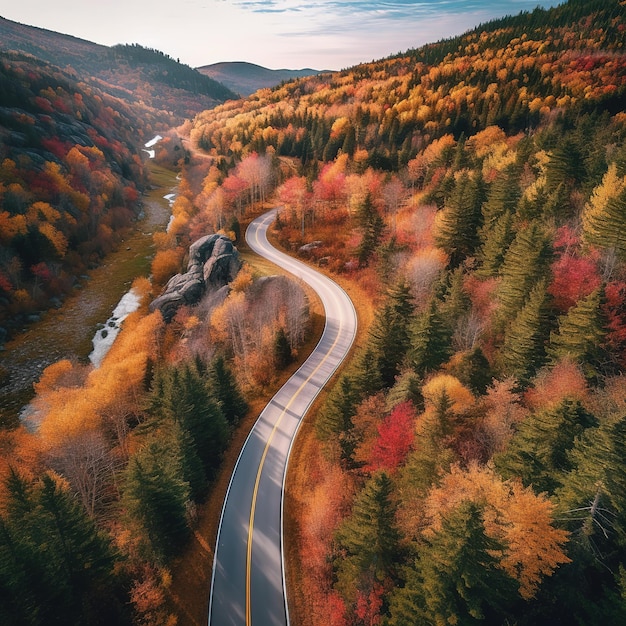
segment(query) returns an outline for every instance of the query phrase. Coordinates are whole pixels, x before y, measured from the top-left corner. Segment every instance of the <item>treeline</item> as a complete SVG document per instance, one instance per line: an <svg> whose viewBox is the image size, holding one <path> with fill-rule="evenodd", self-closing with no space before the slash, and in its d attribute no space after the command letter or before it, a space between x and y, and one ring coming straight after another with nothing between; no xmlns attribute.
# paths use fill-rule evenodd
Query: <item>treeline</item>
<svg viewBox="0 0 626 626"><path fill-rule="evenodd" d="M279 156L297 157L305 167L315 167L315 162L332 160L340 153L367 152L367 164L377 169L397 171L434 139L450 133L457 139L463 134L469 135L496 124L509 133L534 130L541 118L565 108L581 111L607 109L611 114L620 110L624 95L623 57L620 53L624 7L615 0L608 3L591 3L582 16L580 3L567 3L554 9L533 11L533 28L524 27L528 14L503 20L487 29L478 29L461 37L367 65L357 66L335 74L306 78L260 93L245 101L228 104L202 114L195 119L192 137L199 146L232 164L251 150L261 153L271 146Z"/></svg>
<svg viewBox="0 0 626 626"><path fill-rule="evenodd" d="M1 341L13 330L21 328L29 315L48 308L72 289L77 278L115 247L136 219L141 209L139 197L146 184L144 166L139 147L149 132L152 116L141 121L135 112L121 102L79 83L50 65L3 55L0 65L0 207L0 311Z"/></svg>
<svg viewBox="0 0 626 626"><path fill-rule="evenodd" d="M0 19L0 50L7 54L15 52L27 55L32 62L44 61L70 74L77 80L87 84L93 89L124 101L131 108L139 111L139 115L159 119L159 129L174 126L204 110L237 96L218 83L179 63L164 53L136 45L108 47L43 29L24 25L5 19Z"/></svg>
<svg viewBox="0 0 626 626"><path fill-rule="evenodd" d="M222 84L190 67L175 60L168 55L155 49L146 48L138 44L118 44L110 49L109 55L117 62L124 60L134 67L145 66L148 76L171 87L186 90L211 97L220 102L231 99L238 99L237 95Z"/></svg>

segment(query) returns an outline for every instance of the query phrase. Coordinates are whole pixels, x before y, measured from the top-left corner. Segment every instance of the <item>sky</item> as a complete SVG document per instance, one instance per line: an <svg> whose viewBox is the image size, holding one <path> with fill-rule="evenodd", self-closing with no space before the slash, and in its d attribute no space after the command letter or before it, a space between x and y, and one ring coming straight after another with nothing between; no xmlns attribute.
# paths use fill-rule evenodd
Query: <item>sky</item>
<svg viewBox="0 0 626 626"><path fill-rule="evenodd" d="M381 58L461 33L493 18L541 7L555 6L565 0L388 0L381 2L363 0L174 0L0 0L0 16L22 23L76 36L100 44L136 43L158 50L193 67L224 61L248 61L273 69L294 69L307 68L337 70Z"/></svg>

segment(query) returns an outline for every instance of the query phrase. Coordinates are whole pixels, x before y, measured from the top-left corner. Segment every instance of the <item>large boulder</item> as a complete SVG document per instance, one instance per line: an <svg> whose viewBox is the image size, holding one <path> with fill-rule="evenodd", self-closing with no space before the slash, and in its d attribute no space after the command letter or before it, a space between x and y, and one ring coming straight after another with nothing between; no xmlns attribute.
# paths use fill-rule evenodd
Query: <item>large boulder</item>
<svg viewBox="0 0 626 626"><path fill-rule="evenodd" d="M150 305L150 311L160 310L166 322L171 321L180 306L196 304L207 291L216 291L229 283L235 278L241 267L241 262L237 249L228 238L222 235L212 234L204 237L196 241L190 246L187 270L184 274L177 274L169 280L162 293Z"/></svg>

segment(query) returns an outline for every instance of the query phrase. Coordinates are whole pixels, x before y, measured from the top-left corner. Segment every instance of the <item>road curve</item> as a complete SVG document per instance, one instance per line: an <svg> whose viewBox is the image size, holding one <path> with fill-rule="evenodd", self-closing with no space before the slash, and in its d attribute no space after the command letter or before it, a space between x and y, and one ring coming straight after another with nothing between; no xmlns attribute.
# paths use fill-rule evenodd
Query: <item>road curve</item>
<svg viewBox="0 0 626 626"><path fill-rule="evenodd" d="M350 298L336 283L307 266L272 247L267 240L267 230L277 214L275 209L252 221L246 233L246 239L251 249L308 283L320 296L325 309L326 323L321 339L307 360L276 394L262 412L245 442L232 475L222 511L214 560L209 607L209 626L283 626L289 624L289 614L286 600L282 540L282 516L284 484L290 449L302 419L315 398L343 360L353 343L357 326L356 314Z"/></svg>

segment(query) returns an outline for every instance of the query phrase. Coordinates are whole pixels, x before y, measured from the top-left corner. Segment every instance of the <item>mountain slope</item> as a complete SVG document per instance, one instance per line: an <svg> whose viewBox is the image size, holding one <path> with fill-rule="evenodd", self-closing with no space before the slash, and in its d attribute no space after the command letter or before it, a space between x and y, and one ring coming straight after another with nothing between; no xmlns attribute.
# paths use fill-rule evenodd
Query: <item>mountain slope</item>
<svg viewBox="0 0 626 626"><path fill-rule="evenodd" d="M196 68L199 72L225 85L233 91L243 96L249 96L260 88L273 87L282 82L302 77L318 74L321 71L308 68L297 70L282 69L272 70L252 63L242 62L221 62Z"/></svg>
<svg viewBox="0 0 626 626"><path fill-rule="evenodd" d="M178 118L191 117L199 111L238 96L225 86L158 51L146 49L138 45L103 46L74 37L0 18L0 51L14 51L28 54L58 66L83 80L94 82L102 89L129 102L137 101L137 93L141 91L141 100L151 108L174 112Z"/></svg>
<svg viewBox="0 0 626 626"><path fill-rule="evenodd" d="M328 75L298 79L257 98L203 112L196 121L195 135L201 147L209 150L237 144L232 137L251 137L248 149L258 151L272 145L280 155L331 161L341 150L352 155L357 147L367 151L367 164L392 171L404 165L428 141L451 132L454 137L469 136L495 123L510 133L532 129L543 116L573 107L581 111L599 107L613 113L621 109L626 91L626 61L620 49L623 34L620 17L625 7L618 3L569 3L551 10L537 10L525 16L529 26L525 27L522 17L507 18L459 37L395 56ZM238 156L237 151L221 150L221 156ZM225 115L232 119L226 128L223 123Z"/></svg>
<svg viewBox="0 0 626 626"><path fill-rule="evenodd" d="M20 328L29 316L48 307L73 289L76 279L117 245L127 229L131 227L141 210L140 195L147 183L141 148L153 126L163 124L163 118L80 83L56 67L30 57L0 53L0 266L0 344L8 333Z"/></svg>

